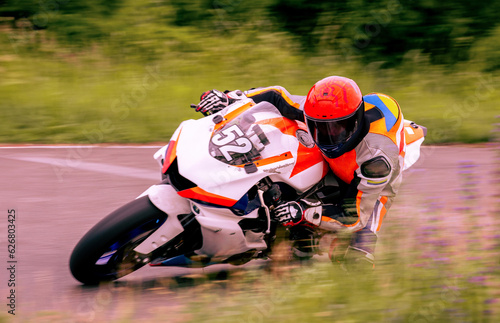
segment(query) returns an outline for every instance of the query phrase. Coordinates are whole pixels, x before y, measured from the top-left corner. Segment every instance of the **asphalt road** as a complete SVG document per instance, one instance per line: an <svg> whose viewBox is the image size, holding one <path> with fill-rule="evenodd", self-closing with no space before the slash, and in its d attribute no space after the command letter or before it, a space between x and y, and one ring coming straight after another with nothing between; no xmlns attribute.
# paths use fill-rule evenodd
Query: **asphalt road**
<svg viewBox="0 0 500 323"><path fill-rule="evenodd" d="M120 280L119 284L112 284L99 288L82 287L70 274L68 264L71 251L82 235L103 217L118 207L133 199L149 187L160 180L159 168L152 156L158 147L148 146L138 147L110 146L106 147L30 146L0 147L0 182L2 186L0 197L1 212L0 229L0 268L15 265L16 318L22 317L32 319L42 312L58 317L67 315L70 322L99 322L118 318L131 309L130 293L123 292L125 287L134 289L133 318L146 320L158 314L158 309L173 311L184 301L176 297L175 289L161 288L166 278L180 275L204 273L201 269L192 270L146 267ZM417 216L426 222L425 210L435 204L452 214L459 203L464 187L464 175L473 172L477 204L486 215L494 211L495 193L498 186L493 180L499 164L498 146L446 146L442 147L424 147L421 160L408 171L392 212L404 213L408 218ZM15 253L13 259L9 258L7 235L9 210L15 210ZM0 303L8 302L10 271L0 269ZM447 220L452 226L460 221L451 217ZM8 307L2 305L2 314L7 314ZM209 269L216 272L219 268ZM389 216L385 221L391 221Z"/></svg>

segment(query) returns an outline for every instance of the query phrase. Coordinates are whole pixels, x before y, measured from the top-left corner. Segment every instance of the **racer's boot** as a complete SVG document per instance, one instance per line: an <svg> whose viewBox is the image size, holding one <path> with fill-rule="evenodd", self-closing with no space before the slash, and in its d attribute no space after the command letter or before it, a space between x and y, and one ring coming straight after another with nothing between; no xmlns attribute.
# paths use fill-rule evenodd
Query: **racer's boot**
<svg viewBox="0 0 500 323"><path fill-rule="evenodd" d="M341 268L345 271L349 273L371 272L375 265L374 249L377 237L374 233L365 228L357 232L354 232L348 242L348 246L345 248L338 248L339 251L330 253L330 258L332 262L340 264Z"/></svg>
<svg viewBox="0 0 500 323"><path fill-rule="evenodd" d="M306 227L302 226L297 226L289 228L290 234L289 238L292 242L292 255L295 260L304 261L310 260L317 252L318 248L318 243L314 236L314 231Z"/></svg>

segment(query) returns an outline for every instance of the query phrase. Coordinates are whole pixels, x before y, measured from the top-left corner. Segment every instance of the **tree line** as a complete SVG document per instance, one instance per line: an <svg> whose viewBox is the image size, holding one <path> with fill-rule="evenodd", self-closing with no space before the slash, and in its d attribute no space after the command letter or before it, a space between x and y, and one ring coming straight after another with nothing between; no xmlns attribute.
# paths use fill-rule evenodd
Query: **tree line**
<svg viewBox="0 0 500 323"><path fill-rule="evenodd" d="M0 17L10 17L14 28L20 19L29 20L33 29L46 29L69 43L88 43L108 37L117 31L117 25L104 23L111 21L125 8L132 6L137 10L145 8L151 12L151 19L160 26L189 27L215 37L244 32L263 33L285 33L296 44L296 50L305 55L316 55L329 52L339 53L339 57L356 57L364 63L383 61L385 66L394 66L400 64L408 53L416 51L427 55L432 64L453 64L470 59L470 50L476 42L489 36L499 23L500 0L471 1L467 0L389 0L385 1L369 0L257 0L253 1L239 0L151 0L138 3L128 0L0 0ZM121 19L127 21L122 13Z"/></svg>

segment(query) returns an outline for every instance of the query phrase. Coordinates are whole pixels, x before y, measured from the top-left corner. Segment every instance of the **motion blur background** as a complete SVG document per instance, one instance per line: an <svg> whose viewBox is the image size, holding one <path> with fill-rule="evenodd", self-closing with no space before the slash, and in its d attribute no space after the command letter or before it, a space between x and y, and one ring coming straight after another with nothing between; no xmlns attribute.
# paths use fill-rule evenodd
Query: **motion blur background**
<svg viewBox="0 0 500 323"><path fill-rule="evenodd" d="M427 126L430 130L427 143L490 141L493 117L500 114L497 89L500 61L500 28L498 16L500 1L438 0L337 1L285 0L151 0L143 1L121 0L0 0L0 109L1 113L0 142L79 143L166 141L181 120L197 116L188 106L198 102L200 94L209 89L232 90L281 84L294 94L305 95L317 80L330 75L341 75L356 79L364 93L383 92L398 99L406 118Z"/></svg>
<svg viewBox="0 0 500 323"><path fill-rule="evenodd" d="M493 143L498 137L500 58L500 0L354 0L334 1L312 0L0 0L0 143L65 143L81 145L108 143L165 143L182 120L202 117L188 106L199 101L200 94L208 89L231 90L281 84L293 94L305 95L316 81L332 74L354 78L364 93L383 92L398 100L405 117L429 128L421 161L407 173L400 193L380 236L375 273L365 276L347 275L337 266L323 262L302 268L282 267L275 272L247 269L225 280L198 276L188 288L181 287L158 271L158 278L142 284L133 279L94 290L79 287L65 268L54 265L50 275L53 293L78 303L84 293L99 310L77 315L73 307L55 304L45 322L109 322L109 307L118 306L116 322L150 321L152 315L157 321L252 322L340 321L421 322L498 322L500 317L500 258L499 145ZM50 165L26 166L16 154L27 154L34 163L43 152L3 150L1 167L19 175L13 180L3 173L14 185L3 193L9 208L21 208L20 221L28 218L28 209L43 222L51 214L75 231L77 220L89 227L104 214L96 213L95 201L108 208L121 205L150 183L133 186L126 178L101 179L94 173L68 171L57 183ZM115 154L90 148L77 162L134 162L129 156L151 159L138 152ZM51 245L70 249L81 235L47 223ZM40 227L27 221L19 224L21 244L44 259L46 250L30 237ZM49 266L24 256L19 279L23 281ZM40 323L47 313L32 314L21 298L19 312ZM482 143L464 148L435 146L444 143ZM74 170L73 148L68 148L67 170ZM61 159L65 152L54 151L45 153ZM17 198L25 197L28 187L34 196L30 200ZM140 300L159 310L145 310ZM0 322L7 321L7 313L0 312ZM56 255L65 263L69 255Z"/></svg>

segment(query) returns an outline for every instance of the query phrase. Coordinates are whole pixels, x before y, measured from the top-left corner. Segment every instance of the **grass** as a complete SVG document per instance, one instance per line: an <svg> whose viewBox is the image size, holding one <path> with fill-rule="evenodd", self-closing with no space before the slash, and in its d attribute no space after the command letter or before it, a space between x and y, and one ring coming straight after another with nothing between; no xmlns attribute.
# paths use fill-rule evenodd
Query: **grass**
<svg viewBox="0 0 500 323"><path fill-rule="evenodd" d="M436 220L423 226L407 218L402 223L394 220L399 214L391 217L392 223L384 235L384 243L378 253L378 264L373 272L347 275L339 268L327 262L319 262L312 265L292 269L278 276L259 272L248 275L242 280L232 280L223 297L218 297L216 303L211 296L197 298L186 311L192 314L192 322L206 318L206 322L364 322L496 322L500 317L497 305L500 300L497 287L500 282L498 262L498 242L488 246L472 245L468 251L458 253L457 241ZM464 240L478 238L479 232L460 234ZM487 242L484 236L478 241ZM417 237L414 232L422 232Z"/></svg>
<svg viewBox="0 0 500 323"><path fill-rule="evenodd" d="M269 271L259 268L249 268L230 273L227 279L215 279L207 276L191 278L190 287L183 287L170 281L154 288L158 298L169 293L175 295L173 303L149 311L150 317L145 319L139 303L142 291L130 286L120 287L120 293L129 295L113 305L115 319L106 318L106 308L92 318L92 322L138 322L137 315L145 321L192 322L222 323L227 322L374 322L496 322L500 319L498 286L500 279L498 264L498 244L492 249L474 248L458 255L450 251L456 247L438 227L438 223L426 224L425 233L415 239L412 232L401 230L401 224L393 221L384 238L385 242L378 254L378 264L373 271L360 274L347 274L339 267L324 260L301 266L279 267ZM24 322L64 322L86 318L61 312L39 312ZM476 238L471 234L462 234L462 238ZM401 239L395 244L396 235L407 238ZM404 249L399 245L409 242ZM493 252L496 261L490 261ZM15 322L6 318L3 322Z"/></svg>
<svg viewBox="0 0 500 323"><path fill-rule="evenodd" d="M333 54L324 54L306 58L295 54L289 40L282 34L253 35L249 33L235 33L227 38L212 38L210 46L204 46L201 39L191 35L189 29L177 33L173 39L154 59L140 60L131 54L121 57L114 46L102 43L86 49L77 49L59 44L41 30L35 48L32 40L12 40L8 33L0 33L0 43L4 49L0 56L0 114L0 143L137 143L167 141L181 120L202 117L189 108L189 104L198 102L200 94L208 89L246 89L259 86L282 85L294 94L305 95L314 82L329 75L344 75L356 80L364 93L375 92L387 93L399 101L405 117L428 127L429 131L427 143L464 142L482 142L491 140L494 117L500 114L497 74L475 71L472 64L457 66L453 69L430 65L418 56L407 58L407 63L397 69L380 70L375 66L361 66L353 59L346 61ZM156 46L146 42L142 50ZM134 53L139 49L123 49Z"/></svg>

